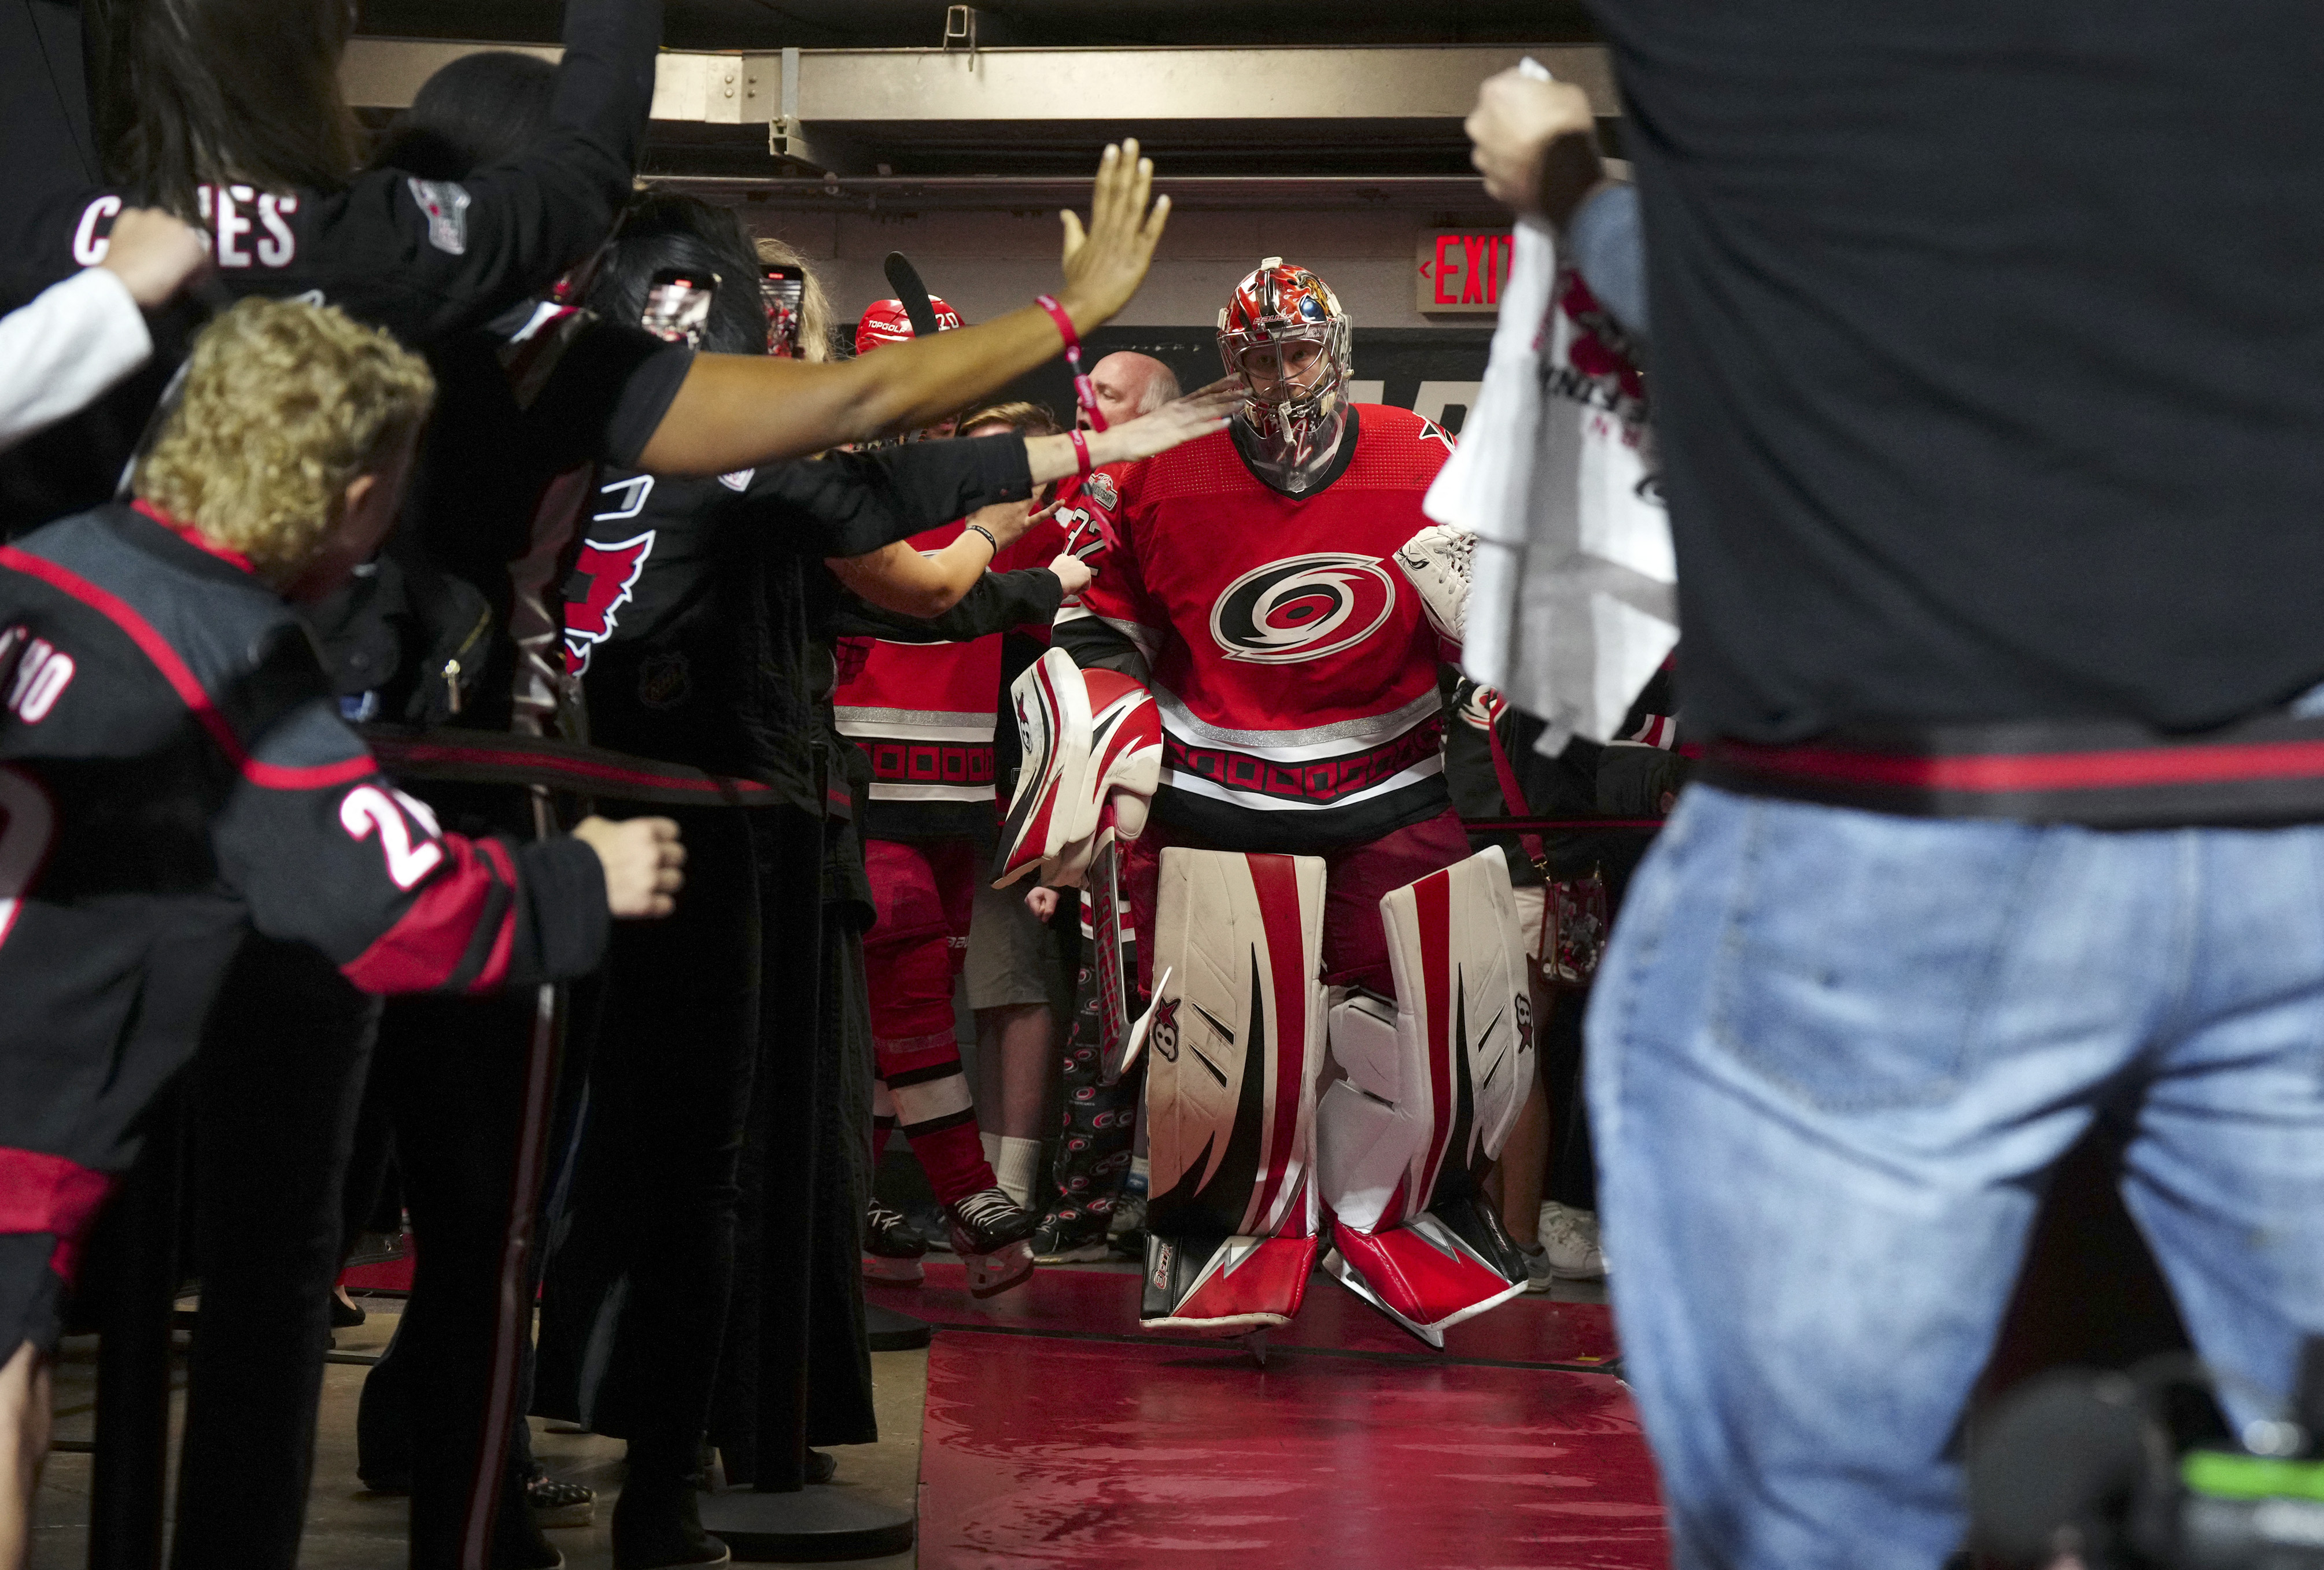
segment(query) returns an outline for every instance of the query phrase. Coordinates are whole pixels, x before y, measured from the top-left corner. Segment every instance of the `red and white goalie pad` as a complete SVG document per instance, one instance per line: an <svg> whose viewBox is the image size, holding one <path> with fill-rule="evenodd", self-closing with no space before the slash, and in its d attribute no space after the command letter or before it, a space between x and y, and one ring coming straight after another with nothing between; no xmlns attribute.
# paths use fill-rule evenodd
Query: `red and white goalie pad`
<svg viewBox="0 0 2324 1570"><path fill-rule="evenodd" d="M1052 649L1012 683L1011 698L1022 746L1023 766L1001 829L992 885L1004 887L1037 868L1044 886L1078 887L1102 840L1135 840L1145 826L1148 802L1158 784L1162 748L1160 715L1147 689L1130 677L1104 670L1082 671L1063 650Z"/></svg>
<svg viewBox="0 0 2324 1570"><path fill-rule="evenodd" d="M1310 1180L1316 1086L1323 1052L1323 994L1318 978L1326 874L1321 858L1169 849L1162 851L1154 938L1155 1003L1141 1025L1150 1051L1145 1099L1150 1160L1148 1258L1140 1320L1148 1327L1237 1334L1286 1323L1297 1309L1318 1249Z"/></svg>
<svg viewBox="0 0 2324 1570"><path fill-rule="evenodd" d="M1535 1053L1525 952L1506 860L1496 847L1385 895L1380 903L1398 1001L1356 993L1331 1010L1332 1051L1346 1076L1323 1097L1317 1117L1320 1199L1333 1217L1333 1251L1325 1269L1430 1345L1442 1346L1444 1329L1524 1290L1524 1259L1480 1195L1479 1182L1513 1125L1533 1083Z"/></svg>

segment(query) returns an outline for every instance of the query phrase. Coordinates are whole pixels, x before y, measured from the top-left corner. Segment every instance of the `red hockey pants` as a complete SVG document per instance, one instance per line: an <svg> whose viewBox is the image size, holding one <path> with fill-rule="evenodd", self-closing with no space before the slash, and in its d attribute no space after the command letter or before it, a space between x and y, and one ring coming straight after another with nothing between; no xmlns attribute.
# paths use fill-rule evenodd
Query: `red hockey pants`
<svg viewBox="0 0 2324 1570"><path fill-rule="evenodd" d="M975 886L986 861L977 844L965 839L908 842L875 840L864 842L877 920L864 939L877 1073L937 1198L947 1206L996 1183L986 1161L954 1033L954 990L965 957Z"/></svg>

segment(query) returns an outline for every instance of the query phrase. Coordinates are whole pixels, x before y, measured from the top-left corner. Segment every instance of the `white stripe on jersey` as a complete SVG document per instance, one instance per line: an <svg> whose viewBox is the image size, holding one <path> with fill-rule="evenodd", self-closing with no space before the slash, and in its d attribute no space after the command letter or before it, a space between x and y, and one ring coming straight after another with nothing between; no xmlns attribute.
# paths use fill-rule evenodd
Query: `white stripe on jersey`
<svg viewBox="0 0 2324 1570"><path fill-rule="evenodd" d="M994 740L997 721L992 715L982 717L954 711L913 711L888 708L835 706L835 727L843 735L880 739L905 739L978 743Z"/></svg>
<svg viewBox="0 0 2324 1570"><path fill-rule="evenodd" d="M1229 748L1275 762L1296 763L1321 757L1335 756L1388 743L1438 714L1442 706L1441 697L1433 688L1401 708L1388 712L1313 728L1273 730L1236 730L1212 726L1195 718L1176 696L1157 684L1151 689L1167 733L1202 747Z"/></svg>

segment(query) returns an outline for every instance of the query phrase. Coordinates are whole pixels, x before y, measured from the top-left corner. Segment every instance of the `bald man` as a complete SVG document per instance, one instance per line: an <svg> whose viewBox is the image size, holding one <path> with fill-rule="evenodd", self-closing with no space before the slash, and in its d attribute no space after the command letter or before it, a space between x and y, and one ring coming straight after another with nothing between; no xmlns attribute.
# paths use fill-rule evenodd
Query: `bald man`
<svg viewBox="0 0 2324 1570"><path fill-rule="evenodd" d="M1155 357L1132 352L1116 352L1099 360L1090 373L1099 406L1110 426L1143 415L1180 396L1180 384L1167 365ZM1080 413L1077 423L1086 429L1090 427L1088 412Z"/></svg>

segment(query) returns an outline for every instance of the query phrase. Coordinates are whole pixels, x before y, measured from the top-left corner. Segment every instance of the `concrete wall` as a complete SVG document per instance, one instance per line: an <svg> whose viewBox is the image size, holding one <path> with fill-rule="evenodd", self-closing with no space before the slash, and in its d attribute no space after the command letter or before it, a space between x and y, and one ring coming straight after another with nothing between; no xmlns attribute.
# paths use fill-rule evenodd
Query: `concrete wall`
<svg viewBox="0 0 2324 1570"><path fill-rule="evenodd" d="M1494 223L1490 213L1323 211L1306 214L1211 210L1176 212L1146 285L1116 325L1127 326L1208 326L1235 284L1265 256L1277 254L1308 266L1332 285L1360 327L1489 327L1490 316L1425 316L1415 310L1416 238L1423 227ZM784 212L744 202L740 208L757 233L779 234L809 257L842 318L852 320L871 302L891 295L881 269L887 252L900 250L911 258L930 288L972 322L989 319L1058 287L1061 228L1055 212L934 211L919 214Z"/></svg>

